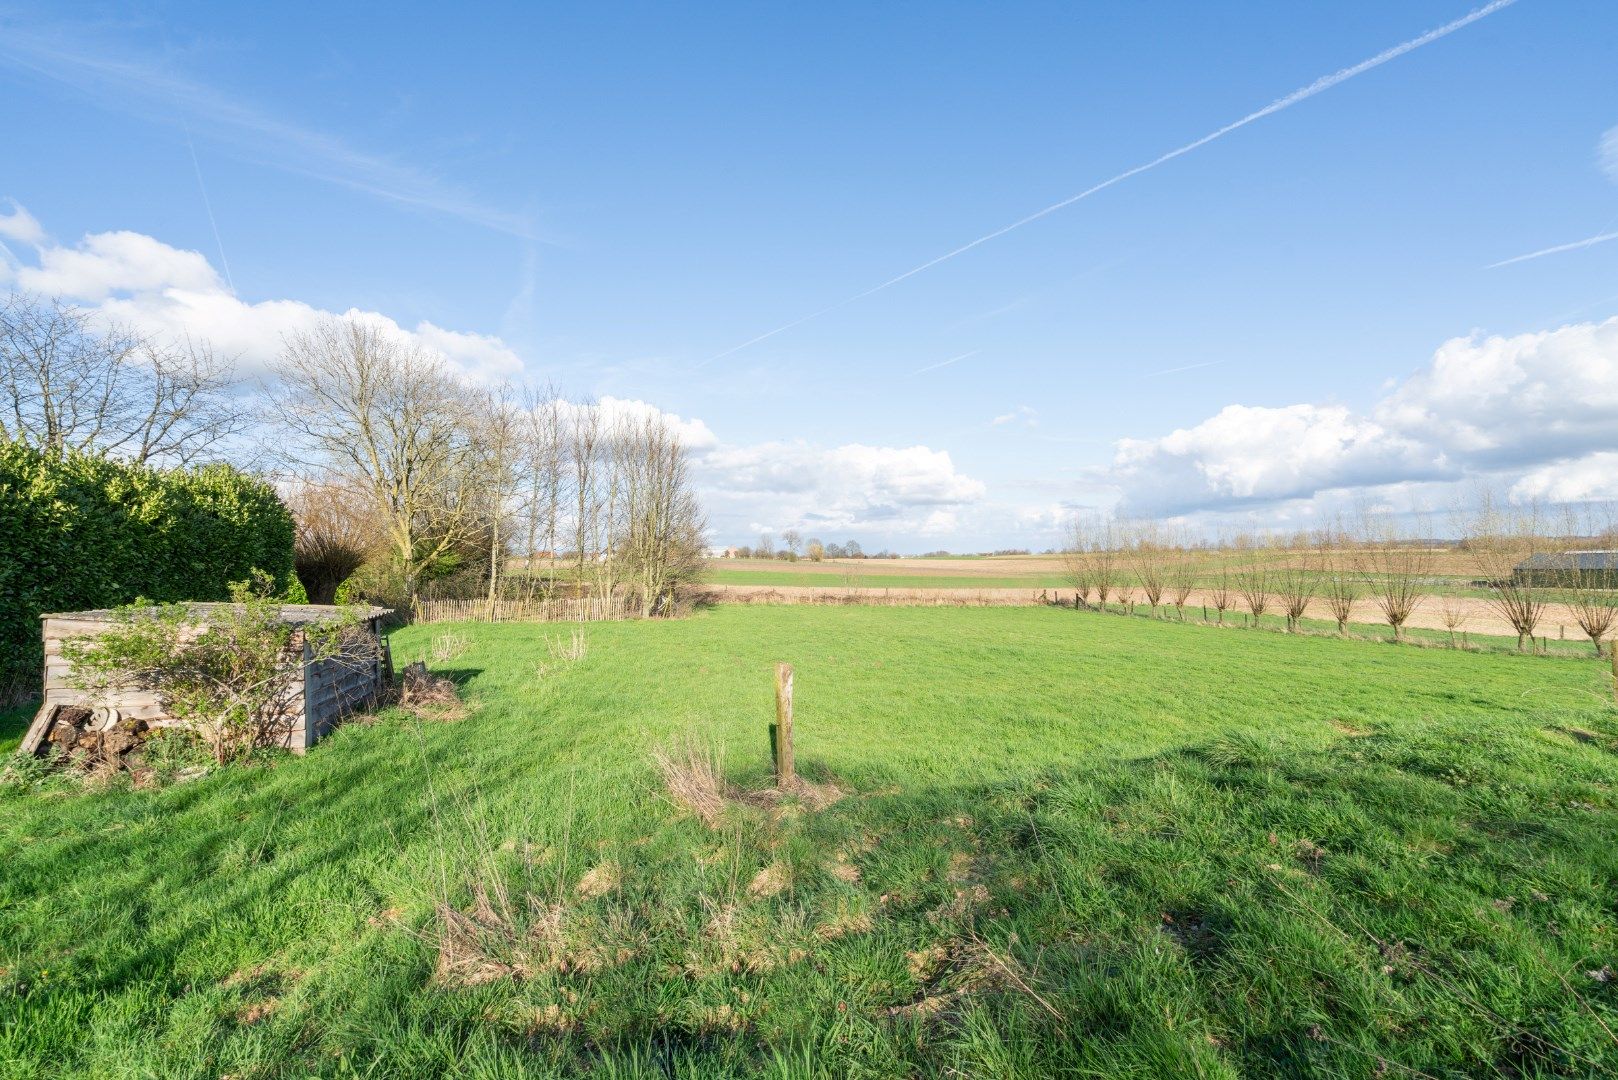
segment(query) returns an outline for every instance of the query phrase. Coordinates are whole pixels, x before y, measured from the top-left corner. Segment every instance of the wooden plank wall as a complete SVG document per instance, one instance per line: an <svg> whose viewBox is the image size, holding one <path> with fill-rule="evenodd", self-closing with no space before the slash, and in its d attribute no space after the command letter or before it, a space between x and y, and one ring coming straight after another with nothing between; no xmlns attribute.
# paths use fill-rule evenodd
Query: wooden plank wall
<svg viewBox="0 0 1618 1080"><path fill-rule="evenodd" d="M285 746L300 754L335 726L342 716L361 705L372 702L385 687L389 672L385 659L357 665L339 660L312 662L305 643L302 662L296 666L300 687L294 696L300 707L290 720ZM155 694L148 691L127 690L97 698L71 685L71 665L63 653L62 645L67 638L97 635L109 625L102 621L53 618L44 620L42 629L45 657L43 702L19 749L26 753L37 753L48 734L48 722L58 705L111 705L125 718L139 718L155 729L180 724L166 713ZM367 629L380 642L378 622L371 619Z"/></svg>

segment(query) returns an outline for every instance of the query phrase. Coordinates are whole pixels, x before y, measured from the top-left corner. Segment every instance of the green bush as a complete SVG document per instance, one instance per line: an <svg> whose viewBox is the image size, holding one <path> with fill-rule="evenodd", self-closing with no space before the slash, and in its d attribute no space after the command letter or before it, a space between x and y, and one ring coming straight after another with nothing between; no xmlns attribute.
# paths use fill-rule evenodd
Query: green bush
<svg viewBox="0 0 1618 1080"><path fill-rule="evenodd" d="M257 571L268 574L282 592L292 584L294 526L290 514L269 485L222 464L187 470L160 471L76 452L51 454L16 443L0 443L0 696L37 687L42 662L40 613L114 607L141 598L157 602L227 600L231 583L249 579Z"/></svg>

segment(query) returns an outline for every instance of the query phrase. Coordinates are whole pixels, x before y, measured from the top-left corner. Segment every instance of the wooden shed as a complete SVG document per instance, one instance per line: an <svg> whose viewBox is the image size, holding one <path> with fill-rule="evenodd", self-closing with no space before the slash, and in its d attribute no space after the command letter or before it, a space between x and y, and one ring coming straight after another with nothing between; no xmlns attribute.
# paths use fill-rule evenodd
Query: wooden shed
<svg viewBox="0 0 1618 1080"><path fill-rule="evenodd" d="M362 640L356 656L315 659L303 628L349 616L353 609L324 605L282 605L279 618L294 628L287 664L295 670L294 713L286 717L284 746L301 753L330 731L345 714L376 699L392 680L391 658L380 622L392 609L372 608L360 610ZM121 614L110 609L41 615L45 661L43 702L20 746L21 752L37 754L52 741L66 745L74 729L80 739L98 743L109 733L141 732L184 724L167 715L156 692L127 688L97 695L74 686L71 661L64 655L63 642L70 638L93 637L114 623ZM199 629L207 624L211 611L231 605L200 603L190 606Z"/></svg>

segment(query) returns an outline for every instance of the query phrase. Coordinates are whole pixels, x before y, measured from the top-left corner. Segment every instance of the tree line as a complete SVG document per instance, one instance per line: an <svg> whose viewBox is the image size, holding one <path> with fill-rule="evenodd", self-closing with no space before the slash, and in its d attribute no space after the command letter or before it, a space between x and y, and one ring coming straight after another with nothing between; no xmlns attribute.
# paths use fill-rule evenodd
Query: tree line
<svg viewBox="0 0 1618 1080"><path fill-rule="evenodd" d="M1143 603L1151 614L1173 610L1181 616L1192 601L1213 609L1222 624L1228 612L1246 614L1254 625L1267 616L1281 619L1288 631L1296 632L1312 606L1323 611L1343 635L1358 614L1372 614L1400 639L1418 608L1433 605L1452 642L1471 616L1467 590L1517 633L1519 650L1533 642L1552 605L1561 605L1599 655L1618 625L1618 530L1610 507L1564 508L1556 514L1537 504L1510 505L1485 492L1451 515L1452 538L1442 543L1393 519L1368 515L1352 525L1341 522L1313 531L1282 536L1255 532L1230 533L1211 543L1153 521L1091 521L1074 524L1063 557L1066 583L1073 588L1076 606L1105 610L1112 606L1131 611ZM1440 573L1439 557L1450 552L1451 564ZM1455 558L1465 573L1457 580Z"/></svg>
<svg viewBox="0 0 1618 1080"><path fill-rule="evenodd" d="M610 415L590 400L572 400L549 386L476 386L450 369L441 356L414 340L364 318L324 316L286 338L267 383L251 394L235 381L235 358L217 357L204 341L137 333L61 303L15 293L0 303L0 441L38 447L48 453L83 452L171 469L220 459L272 475L297 521L297 574L311 602L331 603L346 582L381 600L408 604L433 582L496 597L514 587L596 599L647 615L667 612L702 569L705 521L678 431L658 412Z"/></svg>

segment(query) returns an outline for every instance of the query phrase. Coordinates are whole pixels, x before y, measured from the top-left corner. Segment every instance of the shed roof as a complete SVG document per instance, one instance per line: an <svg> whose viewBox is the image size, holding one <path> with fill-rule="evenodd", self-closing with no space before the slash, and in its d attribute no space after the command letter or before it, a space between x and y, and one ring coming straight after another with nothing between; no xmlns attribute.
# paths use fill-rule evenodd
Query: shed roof
<svg viewBox="0 0 1618 1080"><path fill-rule="evenodd" d="M1560 553L1541 553L1533 555L1516 566L1517 570L1576 570L1618 571L1618 550L1591 550Z"/></svg>
<svg viewBox="0 0 1618 1080"><path fill-rule="evenodd" d="M280 620L293 625L306 625L332 621L354 614L365 620L375 619L392 613L393 609L377 607L357 607L337 605L286 604L280 606ZM84 611L43 613L40 619L68 619L87 622L113 622L127 609L94 609ZM228 603L209 603L197 602L189 605L197 621L206 621L214 610L235 606Z"/></svg>

